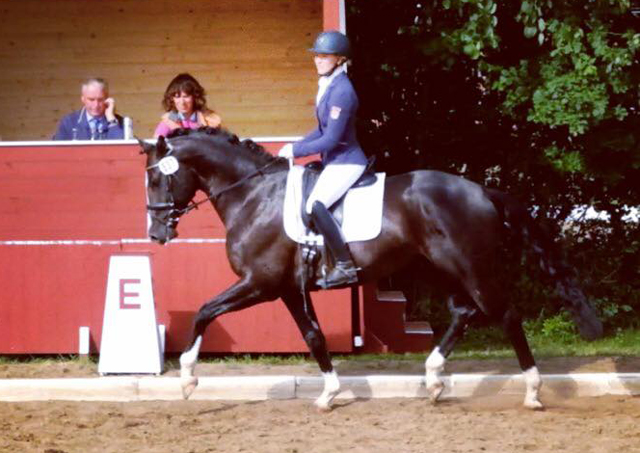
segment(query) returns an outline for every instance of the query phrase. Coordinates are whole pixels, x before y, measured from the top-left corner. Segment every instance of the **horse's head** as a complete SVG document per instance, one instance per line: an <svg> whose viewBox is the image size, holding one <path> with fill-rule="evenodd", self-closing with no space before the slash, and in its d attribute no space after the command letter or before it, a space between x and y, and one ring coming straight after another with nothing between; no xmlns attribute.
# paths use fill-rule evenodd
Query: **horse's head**
<svg viewBox="0 0 640 453"><path fill-rule="evenodd" d="M177 227L179 219L194 196L198 188L198 179L195 171L182 161L179 152L171 147L163 137L159 137L155 145L139 140L143 152L146 156L147 195L148 201L147 209L151 220L148 230L148 234L151 240L163 244L178 236Z"/></svg>

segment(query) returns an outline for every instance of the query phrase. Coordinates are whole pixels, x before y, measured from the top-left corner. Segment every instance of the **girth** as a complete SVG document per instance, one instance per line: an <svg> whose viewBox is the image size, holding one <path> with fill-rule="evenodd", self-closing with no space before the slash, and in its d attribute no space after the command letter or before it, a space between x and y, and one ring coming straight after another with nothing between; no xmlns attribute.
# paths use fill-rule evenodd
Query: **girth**
<svg viewBox="0 0 640 453"><path fill-rule="evenodd" d="M315 230L311 224L309 216L306 212L306 203L324 167L320 161L313 161L308 163L304 166L304 170L302 178L302 198L301 209L303 222L306 227ZM377 177L374 171L374 167L375 157L369 159L366 169L356 182L350 188L364 187L372 185L377 181ZM339 225L342 225L344 200L344 194L340 199L333 204L329 209L332 214Z"/></svg>

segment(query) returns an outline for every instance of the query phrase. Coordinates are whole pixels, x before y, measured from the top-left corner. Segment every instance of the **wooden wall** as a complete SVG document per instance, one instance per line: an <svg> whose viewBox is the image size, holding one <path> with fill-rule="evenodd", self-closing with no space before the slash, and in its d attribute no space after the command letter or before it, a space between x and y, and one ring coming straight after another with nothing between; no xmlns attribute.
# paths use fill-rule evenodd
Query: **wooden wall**
<svg viewBox="0 0 640 453"><path fill-rule="evenodd" d="M5 140L48 140L52 135L61 116L80 107L80 83L89 76L99 76L108 79L119 113L133 118L135 135L150 138L162 112L160 101L168 82L179 72L191 72L207 90L209 104L220 113L226 127L241 136L283 136L302 135L315 124L313 109L316 79L311 58L307 50L322 27L322 0L107 0L97 1L75 0L21 0L0 2L1 24L0 35L0 139Z"/></svg>

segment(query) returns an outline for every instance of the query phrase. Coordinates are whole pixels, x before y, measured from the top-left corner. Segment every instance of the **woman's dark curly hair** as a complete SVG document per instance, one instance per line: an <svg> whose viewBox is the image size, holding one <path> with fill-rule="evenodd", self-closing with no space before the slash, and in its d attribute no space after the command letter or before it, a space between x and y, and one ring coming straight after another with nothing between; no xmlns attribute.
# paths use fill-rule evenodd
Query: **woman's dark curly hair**
<svg viewBox="0 0 640 453"><path fill-rule="evenodd" d="M162 101L162 105L165 111L170 111L175 109L172 97L178 93L183 92L194 97L194 110L197 111L206 109L205 90L194 77L187 73L181 73L174 78L169 84L165 91L164 96Z"/></svg>

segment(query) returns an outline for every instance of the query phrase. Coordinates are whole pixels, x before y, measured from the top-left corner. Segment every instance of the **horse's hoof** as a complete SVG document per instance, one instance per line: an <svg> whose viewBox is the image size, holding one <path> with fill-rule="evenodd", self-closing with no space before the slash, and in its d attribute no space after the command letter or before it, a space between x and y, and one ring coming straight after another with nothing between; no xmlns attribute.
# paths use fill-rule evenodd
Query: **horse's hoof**
<svg viewBox="0 0 640 453"><path fill-rule="evenodd" d="M317 401L314 403L318 412L323 413L327 413L332 411L332 406L329 404Z"/></svg>
<svg viewBox="0 0 640 453"><path fill-rule="evenodd" d="M191 395L194 391L198 384L198 378L194 376L182 378L181 383L183 399L187 400Z"/></svg>
<svg viewBox="0 0 640 453"><path fill-rule="evenodd" d="M440 381L441 382L437 382L430 384L427 388L427 393L431 403L434 404L437 402L442 393L444 389L444 383Z"/></svg>
<svg viewBox="0 0 640 453"><path fill-rule="evenodd" d="M531 410L536 410L541 411L539 410L544 410L544 406L543 405L538 399L534 399L534 400L525 401L524 403L524 407Z"/></svg>

